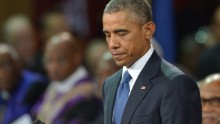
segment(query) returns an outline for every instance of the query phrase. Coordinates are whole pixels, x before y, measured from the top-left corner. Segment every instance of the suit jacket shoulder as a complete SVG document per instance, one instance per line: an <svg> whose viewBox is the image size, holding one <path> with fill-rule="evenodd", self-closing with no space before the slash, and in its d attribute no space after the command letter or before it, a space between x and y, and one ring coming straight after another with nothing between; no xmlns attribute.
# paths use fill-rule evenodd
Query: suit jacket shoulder
<svg viewBox="0 0 220 124"><path fill-rule="evenodd" d="M201 107L200 96L198 88L195 82L190 77L186 75L179 69L173 65L159 57L155 51L148 61L145 65L143 69L139 75L135 83L131 92L123 113L121 124L145 123L156 124L201 124ZM117 88L121 78L121 74L122 70L120 70L105 81L103 90L104 102L104 124L111 124L112 122L113 113L115 96L117 91Z"/></svg>
<svg viewBox="0 0 220 124"><path fill-rule="evenodd" d="M131 92L127 103L125 109L122 119L122 124L142 122L142 123L165 124L201 124L201 106L199 90L196 83L190 77L186 75L179 69L175 66L168 62L162 59L154 52L139 75Z"/></svg>
<svg viewBox="0 0 220 124"><path fill-rule="evenodd" d="M111 87L113 84L111 83L115 82L116 83L121 80L122 69L121 69L115 73L107 78L104 83L104 90L108 90L110 86Z"/></svg>

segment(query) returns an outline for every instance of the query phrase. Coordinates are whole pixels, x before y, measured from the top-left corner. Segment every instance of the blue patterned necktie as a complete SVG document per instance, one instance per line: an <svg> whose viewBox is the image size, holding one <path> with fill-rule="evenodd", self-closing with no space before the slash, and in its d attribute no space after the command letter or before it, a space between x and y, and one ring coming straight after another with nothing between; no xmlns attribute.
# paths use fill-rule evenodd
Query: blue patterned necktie
<svg viewBox="0 0 220 124"><path fill-rule="evenodd" d="M123 77L123 79L122 79L120 84L118 88L115 102L114 113L114 118L115 124L120 124L121 122L123 112L128 99L129 93L130 91L129 82L131 79L132 78L128 72L129 71L125 71Z"/></svg>

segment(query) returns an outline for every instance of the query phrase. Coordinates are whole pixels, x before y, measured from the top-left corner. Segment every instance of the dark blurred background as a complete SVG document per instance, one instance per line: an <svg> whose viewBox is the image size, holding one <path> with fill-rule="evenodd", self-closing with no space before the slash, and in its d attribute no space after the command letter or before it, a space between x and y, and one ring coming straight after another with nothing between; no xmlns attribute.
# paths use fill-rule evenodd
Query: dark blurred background
<svg viewBox="0 0 220 124"><path fill-rule="evenodd" d="M0 100L0 123L7 124L14 121L18 121L23 118L24 113L30 114L30 116L25 116L30 122L38 118L44 122L56 122L58 120L65 123L73 120L93 122L96 124L103 124L102 97L102 84L106 78L116 72L119 68L115 63L108 49L102 29L102 19L103 9L109 0L0 0ZM184 72L198 82L211 74L220 73L220 0L149 0L153 11L153 19L156 24L156 31L151 41L153 47L160 56L179 67ZM90 90L74 90L78 85L78 80L87 82L95 89L92 93L88 92L90 98L76 104L70 106L69 103L76 103L71 100L78 100L78 95L72 95L72 91L79 93ZM62 45L63 40L70 41L75 44ZM59 97L71 96L68 100L62 101ZM58 109L52 109L57 105L62 108L62 112ZM55 41L61 44L51 44ZM61 101L64 106L59 106ZM57 114L57 118L51 118ZM83 76L76 76L82 74L83 71Z"/></svg>
<svg viewBox="0 0 220 124"><path fill-rule="evenodd" d="M200 30L209 27L212 23L214 10L220 5L220 1L218 0L155 0L149 1L152 5L154 17L155 21L157 25L157 31L155 35L156 40L162 48L164 58L173 63L176 64L182 63L183 54L188 50L183 49L184 44L184 40L191 35L192 40L195 40L195 36ZM100 37L104 37L102 30L102 11L108 0L18 0L13 1L11 0L0 0L0 41L4 41L4 35L3 31L4 23L9 17L15 14L23 14L27 16L32 20L35 27L37 31L39 41L38 42L40 49L44 41L41 35L42 27L42 19L45 14L49 11L54 10L61 10L64 12L68 22L72 30L81 37L84 41L85 46L94 38ZM199 35L199 38L204 37ZM190 53L192 56L194 55Z"/></svg>

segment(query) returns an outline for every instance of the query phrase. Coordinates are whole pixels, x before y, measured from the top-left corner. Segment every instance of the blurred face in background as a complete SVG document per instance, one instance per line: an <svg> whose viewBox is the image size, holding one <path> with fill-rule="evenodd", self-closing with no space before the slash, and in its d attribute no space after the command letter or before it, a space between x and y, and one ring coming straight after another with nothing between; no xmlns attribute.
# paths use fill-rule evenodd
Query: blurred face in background
<svg viewBox="0 0 220 124"><path fill-rule="evenodd" d="M15 48L24 64L30 64L30 62L32 62L36 55L38 51L38 46L36 32L31 20L26 16L18 14L17 14L13 16L12 16L6 21L4 27L4 37L6 42L7 42Z"/></svg>
<svg viewBox="0 0 220 124"><path fill-rule="evenodd" d="M30 61L36 54L37 50L37 42L36 38L35 33L32 27L28 26L24 27L23 27L16 31L12 34L11 33L11 37L10 39L12 44L15 48L19 54L22 59L26 62Z"/></svg>
<svg viewBox="0 0 220 124"><path fill-rule="evenodd" d="M17 79L18 73L18 67L17 69L16 65L15 61L14 61L9 53L5 53L0 51L0 90L10 91L16 86L16 82L18 78Z"/></svg>
<svg viewBox="0 0 220 124"><path fill-rule="evenodd" d="M111 53L106 52L98 63L97 72L97 74L96 79L98 84L97 85L97 90L98 88L97 95L100 99L102 96L102 87L104 82L106 78L113 74L120 69L120 67L116 65L116 64L112 57L111 58L107 58L104 56L108 55L109 57L108 53L109 54Z"/></svg>
<svg viewBox="0 0 220 124"><path fill-rule="evenodd" d="M79 41L74 41L74 39L70 38L64 40L60 35L56 36L59 37L59 41L55 42L50 42L47 44L44 56L45 68L47 72L50 79L56 81L62 81L64 80L72 74L78 67L81 64L82 56L80 49L80 45L79 47L76 42L78 42Z"/></svg>
<svg viewBox="0 0 220 124"><path fill-rule="evenodd" d="M211 83L200 87L200 92L202 101L203 123L204 124L220 124L220 89L220 80L216 80L218 81L214 81Z"/></svg>

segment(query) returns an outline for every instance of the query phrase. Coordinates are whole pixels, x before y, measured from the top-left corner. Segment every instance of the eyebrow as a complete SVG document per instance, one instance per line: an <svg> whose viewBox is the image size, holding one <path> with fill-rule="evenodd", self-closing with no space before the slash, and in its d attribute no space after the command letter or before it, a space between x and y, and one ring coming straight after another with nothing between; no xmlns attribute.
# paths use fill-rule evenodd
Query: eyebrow
<svg viewBox="0 0 220 124"><path fill-rule="evenodd" d="M109 33L109 31L107 31L103 30L103 33Z"/></svg>
<svg viewBox="0 0 220 124"><path fill-rule="evenodd" d="M220 96L213 96L215 97L206 98L202 98L201 96L201 99L205 100L216 99L220 99Z"/></svg>
<svg viewBox="0 0 220 124"><path fill-rule="evenodd" d="M123 32L128 32L128 30L123 29L119 29L112 32L116 33Z"/></svg>
<svg viewBox="0 0 220 124"><path fill-rule="evenodd" d="M125 32L130 32L128 30L122 29L118 29L113 31L114 33ZM109 33L111 32L107 31L103 30L104 33Z"/></svg>

